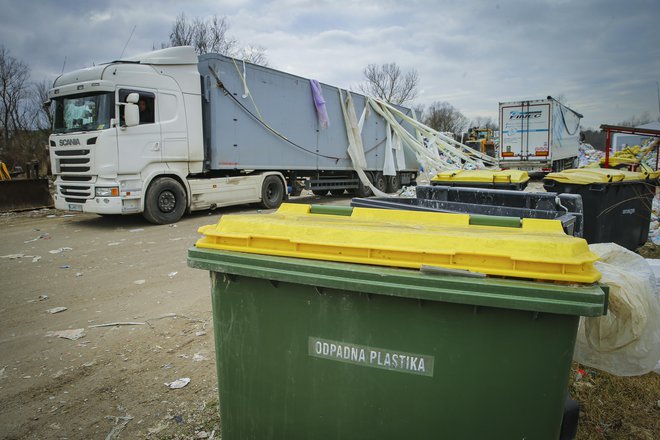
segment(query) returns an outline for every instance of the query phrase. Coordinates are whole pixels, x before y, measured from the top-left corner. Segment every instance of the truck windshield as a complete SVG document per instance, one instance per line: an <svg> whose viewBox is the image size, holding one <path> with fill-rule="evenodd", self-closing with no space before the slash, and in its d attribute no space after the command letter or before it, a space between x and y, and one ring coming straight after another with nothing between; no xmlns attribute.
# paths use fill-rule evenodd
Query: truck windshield
<svg viewBox="0 0 660 440"><path fill-rule="evenodd" d="M53 128L55 133L66 133L80 131L102 130L110 127L110 119L114 117L115 106L114 101L114 93L110 92L100 92L100 93L81 95L74 95L56 98L53 100L55 105L54 114L54 126Z"/></svg>

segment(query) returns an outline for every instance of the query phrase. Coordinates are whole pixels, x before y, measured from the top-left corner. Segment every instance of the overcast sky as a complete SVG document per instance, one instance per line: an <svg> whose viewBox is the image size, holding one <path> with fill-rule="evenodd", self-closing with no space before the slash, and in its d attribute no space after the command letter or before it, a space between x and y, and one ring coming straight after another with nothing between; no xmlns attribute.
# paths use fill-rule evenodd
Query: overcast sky
<svg viewBox="0 0 660 440"><path fill-rule="evenodd" d="M176 16L183 11L189 17L227 16L230 34L241 43L264 46L271 67L348 89L363 81L362 70L368 63L396 62L403 70L417 69L420 79L419 95L414 103L428 105L436 101L448 101L470 119L479 116L497 118L498 102L561 96L570 107L584 115L583 126L597 129L602 123L613 124L647 112L654 121L659 119L657 82L660 78L660 0L459 0L455 1L393 0L340 1L310 0L257 1L245 0L169 1L107 0L0 0L0 44L31 68L31 79L53 81L63 68L67 71L117 59L126 45L124 56L138 55L167 40Z"/></svg>

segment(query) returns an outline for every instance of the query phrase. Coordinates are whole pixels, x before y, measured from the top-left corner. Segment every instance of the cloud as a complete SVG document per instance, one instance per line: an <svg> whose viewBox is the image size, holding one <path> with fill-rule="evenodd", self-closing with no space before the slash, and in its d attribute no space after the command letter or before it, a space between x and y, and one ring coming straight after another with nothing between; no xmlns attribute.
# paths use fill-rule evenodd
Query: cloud
<svg viewBox="0 0 660 440"><path fill-rule="evenodd" d="M65 71L113 60L143 52L168 40L173 21L184 10L187 17L227 16L231 35L242 43L265 47L272 67L348 89L363 81L362 70L368 63L396 62L403 70L416 69L420 77L419 104L448 101L469 117L497 115L497 102L525 98L542 98L548 95L564 95L570 105L585 115L584 125L596 127L603 123L615 123L646 111L657 116L656 81L660 80L660 28L656 23L660 8L658 0L582 0L578 2L551 0L528 2L514 0L438 1L412 0L353 1L305 0L258 1L254 0L160 1L116 0L112 2L71 0L65 3L36 0L25 2L3 0L0 21L0 42L16 57L30 65L33 80L53 79L60 73L66 58Z"/></svg>

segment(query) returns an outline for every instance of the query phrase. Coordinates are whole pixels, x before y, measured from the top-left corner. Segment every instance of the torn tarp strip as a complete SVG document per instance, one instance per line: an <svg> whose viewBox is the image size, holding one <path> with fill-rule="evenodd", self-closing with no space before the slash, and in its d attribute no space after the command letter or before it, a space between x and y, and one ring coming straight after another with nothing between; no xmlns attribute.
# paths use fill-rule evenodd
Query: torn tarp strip
<svg viewBox="0 0 660 440"><path fill-rule="evenodd" d="M312 79L310 82L314 104L316 109L318 120L320 127L326 129L329 127L329 119L326 107L325 102L320 84L317 80Z"/></svg>

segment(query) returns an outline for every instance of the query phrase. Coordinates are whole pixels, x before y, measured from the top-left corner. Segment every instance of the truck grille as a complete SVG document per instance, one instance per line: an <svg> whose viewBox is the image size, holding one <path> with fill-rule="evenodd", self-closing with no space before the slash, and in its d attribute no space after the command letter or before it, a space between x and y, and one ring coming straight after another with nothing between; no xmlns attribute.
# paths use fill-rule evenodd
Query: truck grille
<svg viewBox="0 0 660 440"><path fill-rule="evenodd" d="M75 184L71 184L67 183L58 185L58 191L61 196L68 202L73 203L84 203L88 199L93 199L93 190L92 186L87 185Z"/></svg>
<svg viewBox="0 0 660 440"><path fill-rule="evenodd" d="M67 173L88 173L91 168L91 157L89 149L82 149L70 150L65 150L55 151L56 166L56 170L63 175Z"/></svg>
<svg viewBox="0 0 660 440"><path fill-rule="evenodd" d="M55 162L54 167L54 171L59 174L59 182L57 186L58 194L69 203L82 203L94 197L94 189L92 184L95 177L91 175L92 157L92 153L90 149L81 148L75 149L64 148L54 151Z"/></svg>

